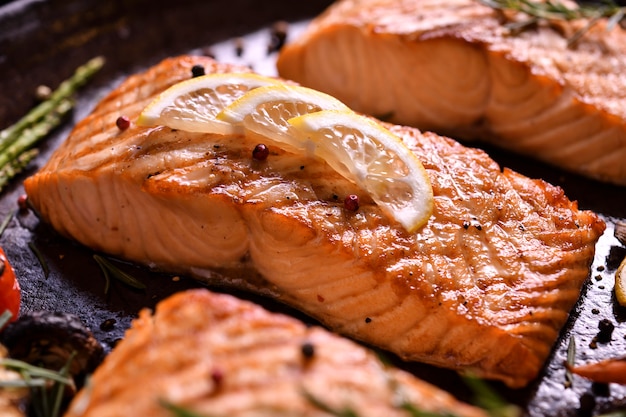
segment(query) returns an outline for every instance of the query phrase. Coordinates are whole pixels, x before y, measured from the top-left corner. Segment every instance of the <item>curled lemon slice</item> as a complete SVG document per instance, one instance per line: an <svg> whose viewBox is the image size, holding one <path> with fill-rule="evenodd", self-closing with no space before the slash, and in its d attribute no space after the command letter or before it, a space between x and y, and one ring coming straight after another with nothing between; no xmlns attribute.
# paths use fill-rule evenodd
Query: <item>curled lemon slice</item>
<svg viewBox="0 0 626 417"><path fill-rule="evenodd" d="M290 130L291 126L287 121L293 117L322 110L338 110L352 112L347 106L335 98L319 91L304 87L284 84L278 84L258 88L247 93L222 110L216 117L218 120L230 123L236 126L242 126L247 135L258 135L276 142L288 145L299 150L303 149Z"/></svg>
<svg viewBox="0 0 626 417"><path fill-rule="evenodd" d="M432 187L426 170L416 156L398 137L378 123L370 119L352 112L330 111L321 111L299 116L288 120L296 140L315 155L321 158L342 175L351 180L369 193L376 202L385 212L404 226L407 231L413 232L426 223L431 215L434 207Z"/></svg>
<svg viewBox="0 0 626 417"><path fill-rule="evenodd" d="M149 126L164 125L176 129L192 132L229 134L241 133L242 129L225 122L216 120L215 116L226 107L252 89L267 85L280 83L279 80L251 73L226 73L224 74L212 74L193 78L176 84L164 91L148 105L140 115L137 121L138 125Z"/></svg>

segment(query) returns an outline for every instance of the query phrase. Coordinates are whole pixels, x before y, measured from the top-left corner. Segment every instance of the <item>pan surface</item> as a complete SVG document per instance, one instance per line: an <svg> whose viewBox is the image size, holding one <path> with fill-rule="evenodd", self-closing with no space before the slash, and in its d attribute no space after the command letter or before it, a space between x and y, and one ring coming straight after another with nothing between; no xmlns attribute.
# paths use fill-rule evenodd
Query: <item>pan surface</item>
<svg viewBox="0 0 626 417"><path fill-rule="evenodd" d="M38 85L56 86L80 65L98 54L106 58L106 66L77 97L77 105L72 117L39 147L41 153L37 160L0 195L0 219L16 211L0 241L16 271L22 288L23 311L44 310L69 312L78 315L107 349L112 348L141 308L151 307L171 293L201 285L192 280L153 272L133 265L120 263L121 267L147 285L145 292L114 282L108 294L104 294L104 278L89 249L62 238L29 212L16 212L18 197L23 193L22 180L40 166L66 137L74 123L86 116L97 102L129 74L145 69L166 57L181 54L211 54L222 62L243 63L264 74L274 75L275 52L268 52L273 24L281 20L289 23L287 42L312 18L330 4L330 0L298 2L279 0L261 2L253 0L205 1L116 0L103 2L96 0L20 0L0 5L0 129L13 123L36 103L34 91ZM607 230L598 243L594 262L582 295L559 339L541 377L523 390L510 390L497 383L490 384L507 400L522 406L528 416L593 416L617 409L626 410L626 386L598 385L576 378L572 387L566 387L564 364L570 339L576 342L578 363L626 355L626 310L618 305L613 294L614 276L617 267L626 254L626 249L613 235L615 222L626 219L626 189L582 178L525 158L480 145L499 163L533 178L541 178L564 189L568 198L579 201L579 208L597 211L607 222ZM466 387L455 373L420 364L407 364L392 358L396 364L468 401L472 400ZM309 318L284 306L244 293L235 295L254 301L271 310L286 313L311 323ZM610 323L614 328L609 341L597 340L600 324ZM33 247L40 252L50 271L45 273ZM232 291L219 288L210 288L217 291Z"/></svg>

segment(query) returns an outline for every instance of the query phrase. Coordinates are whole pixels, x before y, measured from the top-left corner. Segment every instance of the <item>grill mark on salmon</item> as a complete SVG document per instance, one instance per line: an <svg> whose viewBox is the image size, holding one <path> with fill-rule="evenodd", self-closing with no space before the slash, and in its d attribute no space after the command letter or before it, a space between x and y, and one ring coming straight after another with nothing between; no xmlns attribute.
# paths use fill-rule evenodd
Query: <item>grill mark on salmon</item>
<svg viewBox="0 0 626 417"><path fill-rule="evenodd" d="M273 148L266 162L253 161L251 154L256 142L243 136L224 136L174 131L166 127L117 129L114 119L121 114L134 120L151 97L190 74L192 65L203 64L207 73L232 69L201 57L170 58L144 73L130 77L99 104L91 115L79 123L39 172L24 181L28 198L41 217L62 234L96 250L175 273L188 274L206 282L251 290L277 299L302 310L335 331L391 351L408 360L425 362L452 369L470 370L483 377L498 379L518 388L537 377L589 273L596 242L606 227L602 219L567 199L560 188L500 167L481 150L465 147L450 139L412 128L386 124L421 159L432 183L435 203L434 214L420 231L410 234L381 211L367 194L321 161ZM360 195L360 209L355 213L343 209L343 198L350 194Z"/></svg>
<svg viewBox="0 0 626 417"><path fill-rule="evenodd" d="M171 412L161 405L164 401L193 411L199 415L222 416L325 416L329 414L314 406L306 394L337 410L351 408L359 416L403 416L408 414L399 407L399 398L422 411L465 417L486 417L486 412L458 401L445 392L400 370L384 365L374 353L357 344L316 326L309 327L293 318L267 311L252 303L202 289L176 294L159 303L154 314L147 309L142 311L124 337L90 378L88 386L76 395L65 417L147 416L172 416Z"/></svg>
<svg viewBox="0 0 626 417"><path fill-rule="evenodd" d="M504 26L502 14L473 0L341 0L332 5L309 25L302 36L283 47L276 65L281 76L335 96L357 111L379 116L388 115L390 122L418 127L465 140L480 139L510 150L534 157L564 169L603 181L626 186L626 46L626 33L619 29L607 31L605 22L599 22L572 49L567 46L568 38L587 22L582 21L542 24L512 36Z"/></svg>

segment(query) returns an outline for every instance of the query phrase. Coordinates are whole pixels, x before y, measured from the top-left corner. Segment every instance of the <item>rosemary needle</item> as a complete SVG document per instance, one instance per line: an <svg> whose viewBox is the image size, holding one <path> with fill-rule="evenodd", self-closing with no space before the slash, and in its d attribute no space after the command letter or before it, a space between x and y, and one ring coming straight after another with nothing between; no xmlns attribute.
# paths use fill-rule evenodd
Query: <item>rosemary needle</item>
<svg viewBox="0 0 626 417"><path fill-rule="evenodd" d="M1 314L0 315L0 329L1 329L10 321L12 317L12 313L8 310L6 310Z"/></svg>
<svg viewBox="0 0 626 417"><path fill-rule="evenodd" d="M48 279L49 273L50 271L47 263L45 259L40 251L32 241L27 244L33 253L34 253L42 267L44 273L44 277Z"/></svg>
<svg viewBox="0 0 626 417"><path fill-rule="evenodd" d="M7 214L0 225L0 237L1 237L8 226L10 222L14 216L16 212L16 210L12 210L9 214Z"/></svg>
<svg viewBox="0 0 626 417"><path fill-rule="evenodd" d="M105 287L105 292L107 294L110 283L110 278L114 278L123 283L135 289L144 290L147 286L138 280L127 273L121 270L113 264L108 260L100 255L94 254L93 257L98 264L102 270L105 277L106 282Z"/></svg>
<svg viewBox="0 0 626 417"><path fill-rule="evenodd" d="M178 417L210 417L203 414L198 414L192 411L180 406L171 403L164 400L160 400L160 405L164 408L171 412L173 416Z"/></svg>
<svg viewBox="0 0 626 417"><path fill-rule="evenodd" d="M581 4L575 7L570 7L557 0L536 1L528 0L478 0L479 2L496 10L519 12L525 14L530 18L526 21L516 22L506 26L513 30L521 30L541 20L564 21L583 19L588 19L587 24L573 35L568 41L568 46L572 46L590 30L596 24L602 19L608 19L606 27L608 31L614 28L616 24L625 25L626 7L620 6L612 0L605 0L601 2Z"/></svg>
<svg viewBox="0 0 626 417"><path fill-rule="evenodd" d="M19 360L8 358L0 359L0 366L14 370L28 375L32 382L42 379L50 380L64 384L72 384L72 380L58 372L35 366ZM1 382L0 385L2 387L5 382Z"/></svg>

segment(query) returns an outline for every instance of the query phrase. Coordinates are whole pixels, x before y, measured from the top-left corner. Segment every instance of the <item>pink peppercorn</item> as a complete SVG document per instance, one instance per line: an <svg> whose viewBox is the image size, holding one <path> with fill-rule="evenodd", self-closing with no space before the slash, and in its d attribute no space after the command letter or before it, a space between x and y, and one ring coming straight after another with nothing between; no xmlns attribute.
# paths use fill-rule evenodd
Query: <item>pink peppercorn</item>
<svg viewBox="0 0 626 417"><path fill-rule="evenodd" d="M129 118L125 116L121 116L117 118L116 123L117 127L122 131L123 131L129 128L131 123Z"/></svg>
<svg viewBox="0 0 626 417"><path fill-rule="evenodd" d="M24 212L28 210L29 209L28 202L28 196L25 194L23 194L19 196L17 201L18 207L21 212Z"/></svg>
<svg viewBox="0 0 626 417"><path fill-rule="evenodd" d="M356 195L349 195L345 198L344 203L344 207L346 210L353 211L357 211L359 208L359 197Z"/></svg>
<svg viewBox="0 0 626 417"><path fill-rule="evenodd" d="M269 151L268 147L264 144L259 144L257 145L256 145L252 153L253 158L256 160L262 161L267 159L269 155Z"/></svg>

